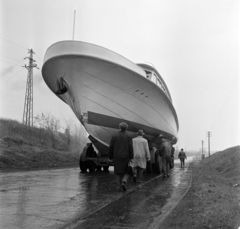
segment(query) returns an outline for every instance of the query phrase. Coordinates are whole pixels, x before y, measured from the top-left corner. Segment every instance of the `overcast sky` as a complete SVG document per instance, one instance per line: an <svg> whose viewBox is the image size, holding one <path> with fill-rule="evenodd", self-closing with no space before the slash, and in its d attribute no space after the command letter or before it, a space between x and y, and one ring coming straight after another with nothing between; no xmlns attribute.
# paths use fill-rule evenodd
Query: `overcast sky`
<svg viewBox="0 0 240 229"><path fill-rule="evenodd" d="M42 113L50 113L61 120L71 118L77 121L71 109L50 91L43 80L41 74L41 69L45 52L49 46L56 42L73 39L73 26L74 10L76 10L74 39L91 43L107 48L120 54L135 63L144 62L151 62L163 77L170 91L180 124L178 148L192 149L199 150L201 146L201 141L204 140L204 147L207 147L207 131L211 131L211 150L221 150L240 144L239 55L240 4L238 0L112 0L20 0L0 0L1 19L0 23L0 117L22 121L26 86L27 70L21 66L29 62L23 58L29 56L27 48L32 48L36 54L34 58L40 69L34 69L34 112L34 116Z"/></svg>

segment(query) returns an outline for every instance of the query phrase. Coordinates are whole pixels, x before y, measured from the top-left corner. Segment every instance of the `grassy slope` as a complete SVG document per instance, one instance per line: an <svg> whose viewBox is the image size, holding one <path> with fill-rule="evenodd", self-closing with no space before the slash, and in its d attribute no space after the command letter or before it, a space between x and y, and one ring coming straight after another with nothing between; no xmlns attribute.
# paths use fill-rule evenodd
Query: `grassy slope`
<svg viewBox="0 0 240 229"><path fill-rule="evenodd" d="M66 135L59 133L55 134L55 148L52 147L51 136L49 132L43 129L36 128L34 127L30 129L27 127L17 122L12 120L0 119L0 170L19 169L48 168L53 167L78 166L79 155L82 149L85 145L87 141L86 138L74 140L72 137L72 144L68 147Z"/></svg>
<svg viewBox="0 0 240 229"><path fill-rule="evenodd" d="M240 225L240 146L236 146L214 154L211 157L195 163L192 167L193 177L192 186L187 194L168 218L166 219L161 228L167 229L174 228L181 229L192 228L190 229L201 228L221 228L228 229L238 228Z"/></svg>

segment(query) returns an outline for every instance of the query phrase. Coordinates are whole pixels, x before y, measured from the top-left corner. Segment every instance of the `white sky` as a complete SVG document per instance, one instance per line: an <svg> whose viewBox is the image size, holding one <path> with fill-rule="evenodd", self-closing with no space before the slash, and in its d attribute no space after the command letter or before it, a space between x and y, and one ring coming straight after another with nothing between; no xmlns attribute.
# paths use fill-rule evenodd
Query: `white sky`
<svg viewBox="0 0 240 229"><path fill-rule="evenodd" d="M163 77L169 88L178 117L180 126L178 148L192 149L199 150L202 146L200 141L204 140L204 147L207 147L206 131L212 131L211 150L221 150L240 144L239 61L239 51L240 7L239 0L117 0L22 0L0 0L1 17L0 24L0 117L14 119L22 121L27 75L27 69L20 67L29 61L22 59L28 56L27 48L32 48L36 54L34 57L40 69L34 69L34 116L42 113L50 113L61 120L70 118L77 120L70 108L53 94L43 81L41 74L41 69L44 55L48 47L54 43L63 40L71 40L73 35L73 26L74 10L76 10L75 39L103 46L124 56L133 62L149 62L153 64Z"/></svg>

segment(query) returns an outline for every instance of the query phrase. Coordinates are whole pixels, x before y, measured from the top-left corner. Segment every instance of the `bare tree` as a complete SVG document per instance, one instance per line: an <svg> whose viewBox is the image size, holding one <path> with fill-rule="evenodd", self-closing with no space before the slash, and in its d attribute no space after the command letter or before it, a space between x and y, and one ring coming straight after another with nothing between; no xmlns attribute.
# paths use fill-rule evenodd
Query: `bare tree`
<svg viewBox="0 0 240 229"><path fill-rule="evenodd" d="M58 131L60 128L60 121L56 118L50 114L49 113L46 117L45 122L46 120L47 130L48 130L50 134L51 144L52 142L52 147L55 148L56 146L56 135Z"/></svg>
<svg viewBox="0 0 240 229"><path fill-rule="evenodd" d="M64 119L64 122L66 126L65 133L65 134L67 138L67 142L68 146L70 146L72 141L72 135L71 137L72 132L73 120L71 119Z"/></svg>
<svg viewBox="0 0 240 229"><path fill-rule="evenodd" d="M41 128L43 128L49 132L49 134L52 146L54 149L56 146L56 137L58 130L59 132L60 126L60 121L52 115L50 114L44 115L42 112L40 116L35 117L36 122L40 125Z"/></svg>
<svg viewBox="0 0 240 229"><path fill-rule="evenodd" d="M38 132L38 136L41 144L42 146L45 142L45 136L44 132L45 126L45 116L42 112L41 114L36 116L35 118L34 116L34 124L37 124L39 127Z"/></svg>

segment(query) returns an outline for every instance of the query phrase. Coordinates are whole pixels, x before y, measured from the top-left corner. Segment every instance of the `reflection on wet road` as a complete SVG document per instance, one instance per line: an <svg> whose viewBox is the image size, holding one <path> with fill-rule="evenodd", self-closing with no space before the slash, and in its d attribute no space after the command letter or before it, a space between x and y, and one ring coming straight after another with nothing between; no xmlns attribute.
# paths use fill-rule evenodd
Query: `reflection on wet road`
<svg viewBox="0 0 240 229"><path fill-rule="evenodd" d="M78 168L33 171L4 173L0 173L0 228L22 228L26 229L39 228L139 228L146 228L155 223L162 211L163 205L166 209L170 202L179 197L179 194L185 191L181 188L187 173L187 167L182 169L176 164L174 169L171 173L171 177L164 180L159 176L152 174L144 174L144 182L139 185L133 183L130 176L129 180L127 192L115 192L115 177L112 170L108 173L103 172L87 173L80 173Z"/></svg>

